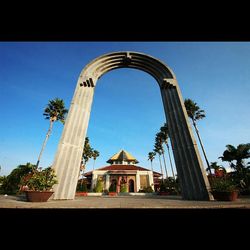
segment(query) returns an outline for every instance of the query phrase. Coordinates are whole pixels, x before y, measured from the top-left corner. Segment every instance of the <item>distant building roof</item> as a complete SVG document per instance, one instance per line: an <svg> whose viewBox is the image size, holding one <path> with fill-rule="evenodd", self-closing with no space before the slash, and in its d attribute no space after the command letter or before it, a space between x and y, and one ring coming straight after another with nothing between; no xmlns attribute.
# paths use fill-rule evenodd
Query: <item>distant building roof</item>
<svg viewBox="0 0 250 250"><path fill-rule="evenodd" d="M137 158L134 157L126 151L124 150L120 150L120 151L111 157L107 162L107 163L111 163L111 164L116 161L125 162L129 162L134 161L135 165L136 163L140 163L135 159Z"/></svg>
<svg viewBox="0 0 250 250"><path fill-rule="evenodd" d="M116 165L112 164L114 165L107 166L97 169L98 170L112 171L116 172L114 171L150 171L150 170L145 168L133 165ZM153 175L155 176L159 176L160 178L161 174L160 173L153 171ZM83 175L86 176L86 177L93 174L91 173L94 171L89 171L91 172L87 172ZM126 172L124 172L125 175Z"/></svg>

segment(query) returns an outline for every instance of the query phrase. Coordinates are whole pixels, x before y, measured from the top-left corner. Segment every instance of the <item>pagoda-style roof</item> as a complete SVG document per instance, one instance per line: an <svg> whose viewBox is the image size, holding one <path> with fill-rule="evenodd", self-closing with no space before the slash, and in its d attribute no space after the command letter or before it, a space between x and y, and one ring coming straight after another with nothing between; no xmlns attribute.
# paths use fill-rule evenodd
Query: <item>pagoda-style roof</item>
<svg viewBox="0 0 250 250"><path fill-rule="evenodd" d="M112 165L116 160L116 162L120 161L118 162L133 162L134 164L139 163L136 159L135 157L134 157L126 151L124 150L120 150L120 151L111 157L107 162L107 163L111 163Z"/></svg>

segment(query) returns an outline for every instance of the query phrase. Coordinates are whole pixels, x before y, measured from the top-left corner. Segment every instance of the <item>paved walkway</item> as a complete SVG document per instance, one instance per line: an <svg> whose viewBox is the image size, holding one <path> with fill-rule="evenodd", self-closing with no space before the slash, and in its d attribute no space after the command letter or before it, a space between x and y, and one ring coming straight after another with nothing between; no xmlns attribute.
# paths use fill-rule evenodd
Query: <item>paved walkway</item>
<svg viewBox="0 0 250 250"><path fill-rule="evenodd" d="M24 196L8 196L0 195L0 208L23 209L30 208L35 209L52 208L63 209L67 208L80 209L91 209L89 208L101 209L159 209L204 209L232 208L243 209L250 209L250 197L240 197L235 201L231 202L225 201L191 201L183 200L178 196L150 196L146 197L140 196L123 196L111 197L107 196L93 197L77 197L73 200L50 200L47 202L27 202Z"/></svg>

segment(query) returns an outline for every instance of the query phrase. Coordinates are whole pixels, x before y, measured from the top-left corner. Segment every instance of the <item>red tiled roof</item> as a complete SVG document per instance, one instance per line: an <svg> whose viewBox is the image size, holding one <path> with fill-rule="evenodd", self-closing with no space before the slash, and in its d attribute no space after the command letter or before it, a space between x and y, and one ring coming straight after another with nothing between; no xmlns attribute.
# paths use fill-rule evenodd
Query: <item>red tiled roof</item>
<svg viewBox="0 0 250 250"><path fill-rule="evenodd" d="M113 164L115 165L106 166L95 170L107 170L111 171L116 170L118 171L121 170L119 171L123 170L121 171L127 170L144 171L150 171L150 170L145 168L133 165L117 165ZM161 174L157 172L153 171L154 176L161 176ZM85 173L84 176L87 176L92 174L92 171Z"/></svg>
<svg viewBox="0 0 250 250"><path fill-rule="evenodd" d="M117 164L118 165L114 164L112 165L103 167L98 169L99 170L134 170L145 171L149 171L148 169L133 165L129 165L131 164L127 165Z"/></svg>

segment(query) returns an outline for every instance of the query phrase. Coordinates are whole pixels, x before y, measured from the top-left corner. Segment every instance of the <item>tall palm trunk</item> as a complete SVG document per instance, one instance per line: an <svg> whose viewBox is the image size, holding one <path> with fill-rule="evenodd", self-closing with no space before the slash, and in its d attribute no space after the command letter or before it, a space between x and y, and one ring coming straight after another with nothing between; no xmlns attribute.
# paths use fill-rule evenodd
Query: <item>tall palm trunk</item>
<svg viewBox="0 0 250 250"><path fill-rule="evenodd" d="M79 171L78 180L79 180L81 174L81 170Z"/></svg>
<svg viewBox="0 0 250 250"><path fill-rule="evenodd" d="M193 124L197 135L202 149L204 155L207 165L210 175L212 175L211 169L207 158L203 144L199 133L198 129L194 120L193 119Z"/></svg>
<svg viewBox="0 0 250 250"><path fill-rule="evenodd" d="M150 160L151 164L151 169L153 173L153 167L152 160Z"/></svg>
<svg viewBox="0 0 250 250"><path fill-rule="evenodd" d="M164 165L166 174L166 180L168 178L168 174L166 164L165 156L164 152L162 152Z"/></svg>
<svg viewBox="0 0 250 250"><path fill-rule="evenodd" d="M162 166L160 155L161 154L158 154L159 158L160 168L161 168L162 180L164 180L164 176Z"/></svg>
<svg viewBox="0 0 250 250"><path fill-rule="evenodd" d="M81 172L83 169L82 168L83 162L81 160L80 168L79 172L78 179L80 178Z"/></svg>
<svg viewBox="0 0 250 250"><path fill-rule="evenodd" d="M174 181L176 179L175 176L172 162L170 154L169 146L168 143L165 143L167 147L169 157L171 169L173 175Z"/></svg>
<svg viewBox="0 0 250 250"><path fill-rule="evenodd" d="M95 164L95 160L94 158L93 166L93 170L94 170Z"/></svg>
<svg viewBox="0 0 250 250"><path fill-rule="evenodd" d="M42 148L39 155L36 165L36 167L37 169L40 162L41 157L44 150L47 142L52 130L54 120L50 120L50 125L44 141L42 147Z"/></svg>

